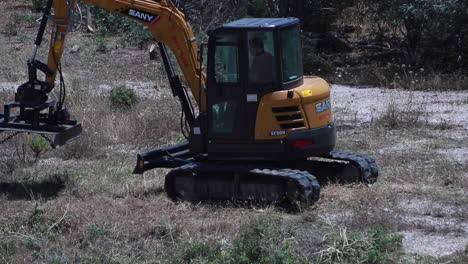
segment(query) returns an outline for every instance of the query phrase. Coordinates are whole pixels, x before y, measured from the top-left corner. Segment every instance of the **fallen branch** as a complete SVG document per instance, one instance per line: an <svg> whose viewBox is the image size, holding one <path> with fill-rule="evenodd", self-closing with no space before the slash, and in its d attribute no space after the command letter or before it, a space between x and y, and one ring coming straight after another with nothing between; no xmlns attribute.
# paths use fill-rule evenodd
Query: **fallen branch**
<svg viewBox="0 0 468 264"><path fill-rule="evenodd" d="M48 233L56 226L60 223L62 222L69 210L69 202L67 205L67 208L65 212L61 218L56 222L52 225L50 226L47 232Z"/></svg>

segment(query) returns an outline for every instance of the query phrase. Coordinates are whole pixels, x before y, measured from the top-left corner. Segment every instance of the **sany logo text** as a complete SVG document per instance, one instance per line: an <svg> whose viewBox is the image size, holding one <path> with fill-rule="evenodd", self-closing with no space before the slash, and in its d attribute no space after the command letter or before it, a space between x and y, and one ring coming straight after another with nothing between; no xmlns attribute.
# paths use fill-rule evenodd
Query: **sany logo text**
<svg viewBox="0 0 468 264"><path fill-rule="evenodd" d="M123 12L123 13L148 23L153 24L159 20L159 16L157 15L142 11L134 9L128 9L124 11Z"/></svg>

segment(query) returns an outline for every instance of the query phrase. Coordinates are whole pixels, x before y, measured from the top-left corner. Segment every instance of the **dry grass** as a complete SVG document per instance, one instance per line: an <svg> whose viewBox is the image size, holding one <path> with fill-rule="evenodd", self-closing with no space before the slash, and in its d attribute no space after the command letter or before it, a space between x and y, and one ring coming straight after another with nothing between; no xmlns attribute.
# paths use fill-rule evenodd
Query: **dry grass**
<svg viewBox="0 0 468 264"><path fill-rule="evenodd" d="M381 169L379 180L374 186L359 185L323 185L321 201L297 215L288 214L275 208L244 208L206 204L175 203L167 199L163 191L163 177L168 170L159 169L137 176L131 174L137 153L173 143L180 139L179 126L179 106L170 96L158 63L140 64L147 59L145 51L114 49L107 54L94 53L88 44L93 42L92 36L82 34L69 39L69 45L79 44L81 48L79 54L66 54L64 62L69 94L67 106L74 117L82 122L85 132L79 140L60 149L43 153L36 164L25 135L0 146L0 184L9 183L21 188L37 186L51 179L61 179L65 185L48 198L40 192L30 192L12 197L16 189L0 189L0 263L209 263L227 263L251 249L258 253L258 263L272 263L273 256L280 263L318 263L326 261L330 263L354 263L356 258L361 260L376 248L373 237L374 225L382 228L381 239L398 231L417 230L435 234L467 236L462 226L467 216L466 178L467 162L453 160L450 156L454 148L467 148L466 130L449 124L435 124L428 122L426 108L405 108L391 103L370 122L362 123L352 109L341 109L337 115L353 120L352 125L344 122L339 126L337 149L365 152L375 157ZM107 86L113 87L143 79L157 84L156 94L135 86L140 102L128 111L114 111L109 104ZM24 63L29 50L23 46L15 53L11 52L17 40L0 37L6 64L13 68L0 68L2 81L21 81L26 77ZM466 258L464 252L438 259L403 252L397 247L373 252L392 263L463 263ZM428 220L440 219L454 224L435 226ZM11 97L12 93L0 92L0 98ZM416 211L407 204L415 203L420 210ZM451 137L454 133L462 134L458 140Z"/></svg>
<svg viewBox="0 0 468 264"><path fill-rule="evenodd" d="M348 65L345 67L336 67L334 71L325 75L326 79L334 83L360 86L364 85L385 87L391 89L402 89L416 91L466 91L468 88L468 77L466 72L461 71L450 73L437 72L421 68L412 67L401 64L388 63L383 66L377 58L376 60L366 61L365 60L358 64L353 66ZM320 71L316 73L320 75Z"/></svg>
<svg viewBox="0 0 468 264"><path fill-rule="evenodd" d="M95 84L89 83L84 86L76 79L72 81L69 105L69 109L76 119L79 120L84 128L84 133L81 139L64 150L67 158L80 157L85 157L91 153L98 155L110 155L104 152L124 151L131 151L152 148L173 143L180 137L179 130L179 106L175 99L169 96L160 97L155 99L140 97L138 103L133 107L124 111L120 111L112 108L110 104L109 92L100 90L99 86Z"/></svg>
<svg viewBox="0 0 468 264"><path fill-rule="evenodd" d="M428 113L421 106L414 104L410 101L405 103L405 107L399 106L393 100L389 103L384 111L383 115L377 118L376 123L377 126L381 126L385 129L410 128L414 128L422 126L428 126Z"/></svg>

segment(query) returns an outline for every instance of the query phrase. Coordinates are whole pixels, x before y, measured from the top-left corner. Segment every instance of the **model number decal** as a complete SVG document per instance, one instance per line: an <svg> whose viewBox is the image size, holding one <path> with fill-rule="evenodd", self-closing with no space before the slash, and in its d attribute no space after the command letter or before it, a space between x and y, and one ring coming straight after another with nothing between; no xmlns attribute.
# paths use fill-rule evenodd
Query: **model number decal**
<svg viewBox="0 0 468 264"><path fill-rule="evenodd" d="M279 136L286 135L286 131L284 130L279 130L275 131L271 131L270 133L270 136Z"/></svg>
<svg viewBox="0 0 468 264"><path fill-rule="evenodd" d="M323 112L331 109L331 102L332 101L329 100L316 104L315 109L316 107L316 113L321 113Z"/></svg>
<svg viewBox="0 0 468 264"><path fill-rule="evenodd" d="M145 22L152 24L156 23L160 18L158 15L143 11L135 9L130 8L123 11L122 12L122 13L127 15L138 19Z"/></svg>

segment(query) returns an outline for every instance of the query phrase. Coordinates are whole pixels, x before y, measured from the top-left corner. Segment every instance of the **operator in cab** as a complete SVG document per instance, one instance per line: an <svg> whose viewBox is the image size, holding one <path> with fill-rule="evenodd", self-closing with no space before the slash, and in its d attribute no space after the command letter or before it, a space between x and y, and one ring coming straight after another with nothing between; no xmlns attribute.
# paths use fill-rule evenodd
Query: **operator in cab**
<svg viewBox="0 0 468 264"><path fill-rule="evenodd" d="M258 84L266 84L271 83L275 81L275 59L272 54L265 50L263 41L260 37L256 36L251 38L249 42L250 50L253 53L254 57L251 64L250 71L250 82Z"/></svg>

